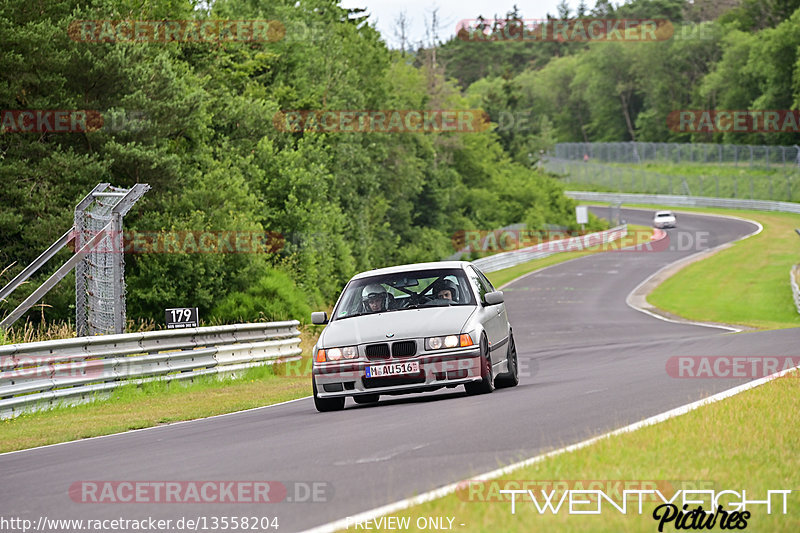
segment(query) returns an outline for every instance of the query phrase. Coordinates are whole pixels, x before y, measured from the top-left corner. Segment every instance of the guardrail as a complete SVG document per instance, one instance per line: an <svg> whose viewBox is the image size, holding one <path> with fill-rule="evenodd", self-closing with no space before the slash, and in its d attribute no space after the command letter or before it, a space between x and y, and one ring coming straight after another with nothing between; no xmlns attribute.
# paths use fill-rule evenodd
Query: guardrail
<svg viewBox="0 0 800 533"><path fill-rule="evenodd" d="M787 212L800 214L800 203L771 201L689 196L599 192L579 191L564 191L567 196L580 201L613 202L620 202L652 204L657 204L666 206L695 207L713 207L767 211Z"/></svg>
<svg viewBox="0 0 800 533"><path fill-rule="evenodd" d="M796 308L799 314L800 312L800 264L794 266L790 273L790 282L792 289L793 296Z"/></svg>
<svg viewBox="0 0 800 533"><path fill-rule="evenodd" d="M520 264L535 259L547 257L556 253L582 250L619 239L627 235L627 223L608 230L564 239L548 241L532 246L511 251L499 253L472 261L477 266L484 272L492 272Z"/></svg>
<svg viewBox="0 0 800 533"><path fill-rule="evenodd" d="M207 375L234 373L251 367L298 359L300 354L299 322L294 321L229 325L86 337L0 346L0 419L10 418L27 411L47 408L61 404L70 405L90 401L122 385L158 380L185 380Z"/></svg>

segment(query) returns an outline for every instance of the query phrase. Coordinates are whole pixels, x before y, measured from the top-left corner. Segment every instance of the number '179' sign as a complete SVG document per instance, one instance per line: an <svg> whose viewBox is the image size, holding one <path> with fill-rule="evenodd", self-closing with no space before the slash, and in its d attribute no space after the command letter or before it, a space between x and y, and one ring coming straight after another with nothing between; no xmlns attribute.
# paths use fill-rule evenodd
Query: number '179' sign
<svg viewBox="0 0 800 533"><path fill-rule="evenodd" d="M165 320L167 329L177 329L194 327L198 327L199 323L199 319L198 308L168 308L165 312Z"/></svg>

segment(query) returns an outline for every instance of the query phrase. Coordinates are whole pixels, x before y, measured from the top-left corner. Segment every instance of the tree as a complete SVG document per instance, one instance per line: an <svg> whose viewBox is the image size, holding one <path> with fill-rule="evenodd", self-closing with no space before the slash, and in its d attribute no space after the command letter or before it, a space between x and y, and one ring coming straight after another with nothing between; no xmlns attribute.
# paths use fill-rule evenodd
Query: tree
<svg viewBox="0 0 800 533"><path fill-rule="evenodd" d="M406 56L406 48L409 42L408 30L411 23L411 19L407 15L406 11L404 10L399 13L395 20L394 36L399 40L400 44L401 55Z"/></svg>
<svg viewBox="0 0 800 533"><path fill-rule="evenodd" d="M610 42L606 43L594 43L586 54L581 54L575 77L570 87L571 91L577 91L590 108L590 121L586 131L596 140L635 140L636 136L634 125L641 105L640 98L633 75L630 48L623 43Z"/></svg>

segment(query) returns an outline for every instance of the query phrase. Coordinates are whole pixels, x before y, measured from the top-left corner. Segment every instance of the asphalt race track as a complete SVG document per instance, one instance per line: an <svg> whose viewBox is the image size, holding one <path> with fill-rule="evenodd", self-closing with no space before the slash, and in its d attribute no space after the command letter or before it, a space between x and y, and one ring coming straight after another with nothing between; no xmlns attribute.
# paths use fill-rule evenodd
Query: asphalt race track
<svg viewBox="0 0 800 533"><path fill-rule="evenodd" d="M517 343L521 368L520 386L481 396L467 398L461 388L420 395L382 399L377 406L356 406L350 399L344 412L316 413L311 398L241 413L15 453L0 455L0 516L60 519L129 519L231 516L278 517L279 531L299 531L377 507L635 422L747 381L743 379L676 379L666 374L666 359L678 355L798 355L799 330L731 334L721 329L665 322L626 306L625 298L638 284L661 267L703 248L736 239L756 229L748 222L679 213L677 229L668 230L672 249L661 251L616 251L584 257L527 276L506 287L506 300ZM318 483L317 502L254 504L75 503L68 494L71 484L84 480L145 481L269 481ZM650 225L653 211L623 210L622 216L630 223ZM304 499L306 490L300 489L290 500ZM459 530L470 531L469 523Z"/></svg>

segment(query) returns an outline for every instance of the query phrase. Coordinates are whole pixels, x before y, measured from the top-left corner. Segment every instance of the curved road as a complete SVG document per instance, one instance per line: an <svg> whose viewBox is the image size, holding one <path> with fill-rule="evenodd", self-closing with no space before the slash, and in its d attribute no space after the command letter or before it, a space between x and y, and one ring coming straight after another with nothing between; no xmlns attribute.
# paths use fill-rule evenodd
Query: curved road
<svg viewBox="0 0 800 533"><path fill-rule="evenodd" d="M666 360L674 355L798 355L798 330L731 334L715 328L669 323L629 308L624 301L628 293L657 269L695 251L686 238L704 248L736 239L755 230L749 222L679 213L679 229L668 231L673 249L656 252L606 252L557 265L518 280L506 288L507 303L518 346L522 374L520 386L477 397L465 397L462 388L383 400L376 406L357 406L350 401L343 412L317 414L310 399L224 416L15 453L0 455L0 517L79 519L125 519L231 516L277 516L281 531L299 531L383 505L623 426L742 383L745 379L673 379L665 373ZM324 482L319 502L259 504L92 504L73 502L68 492L71 485L80 480L151 481L239 481ZM652 211L623 210L627 222L650 225Z"/></svg>

